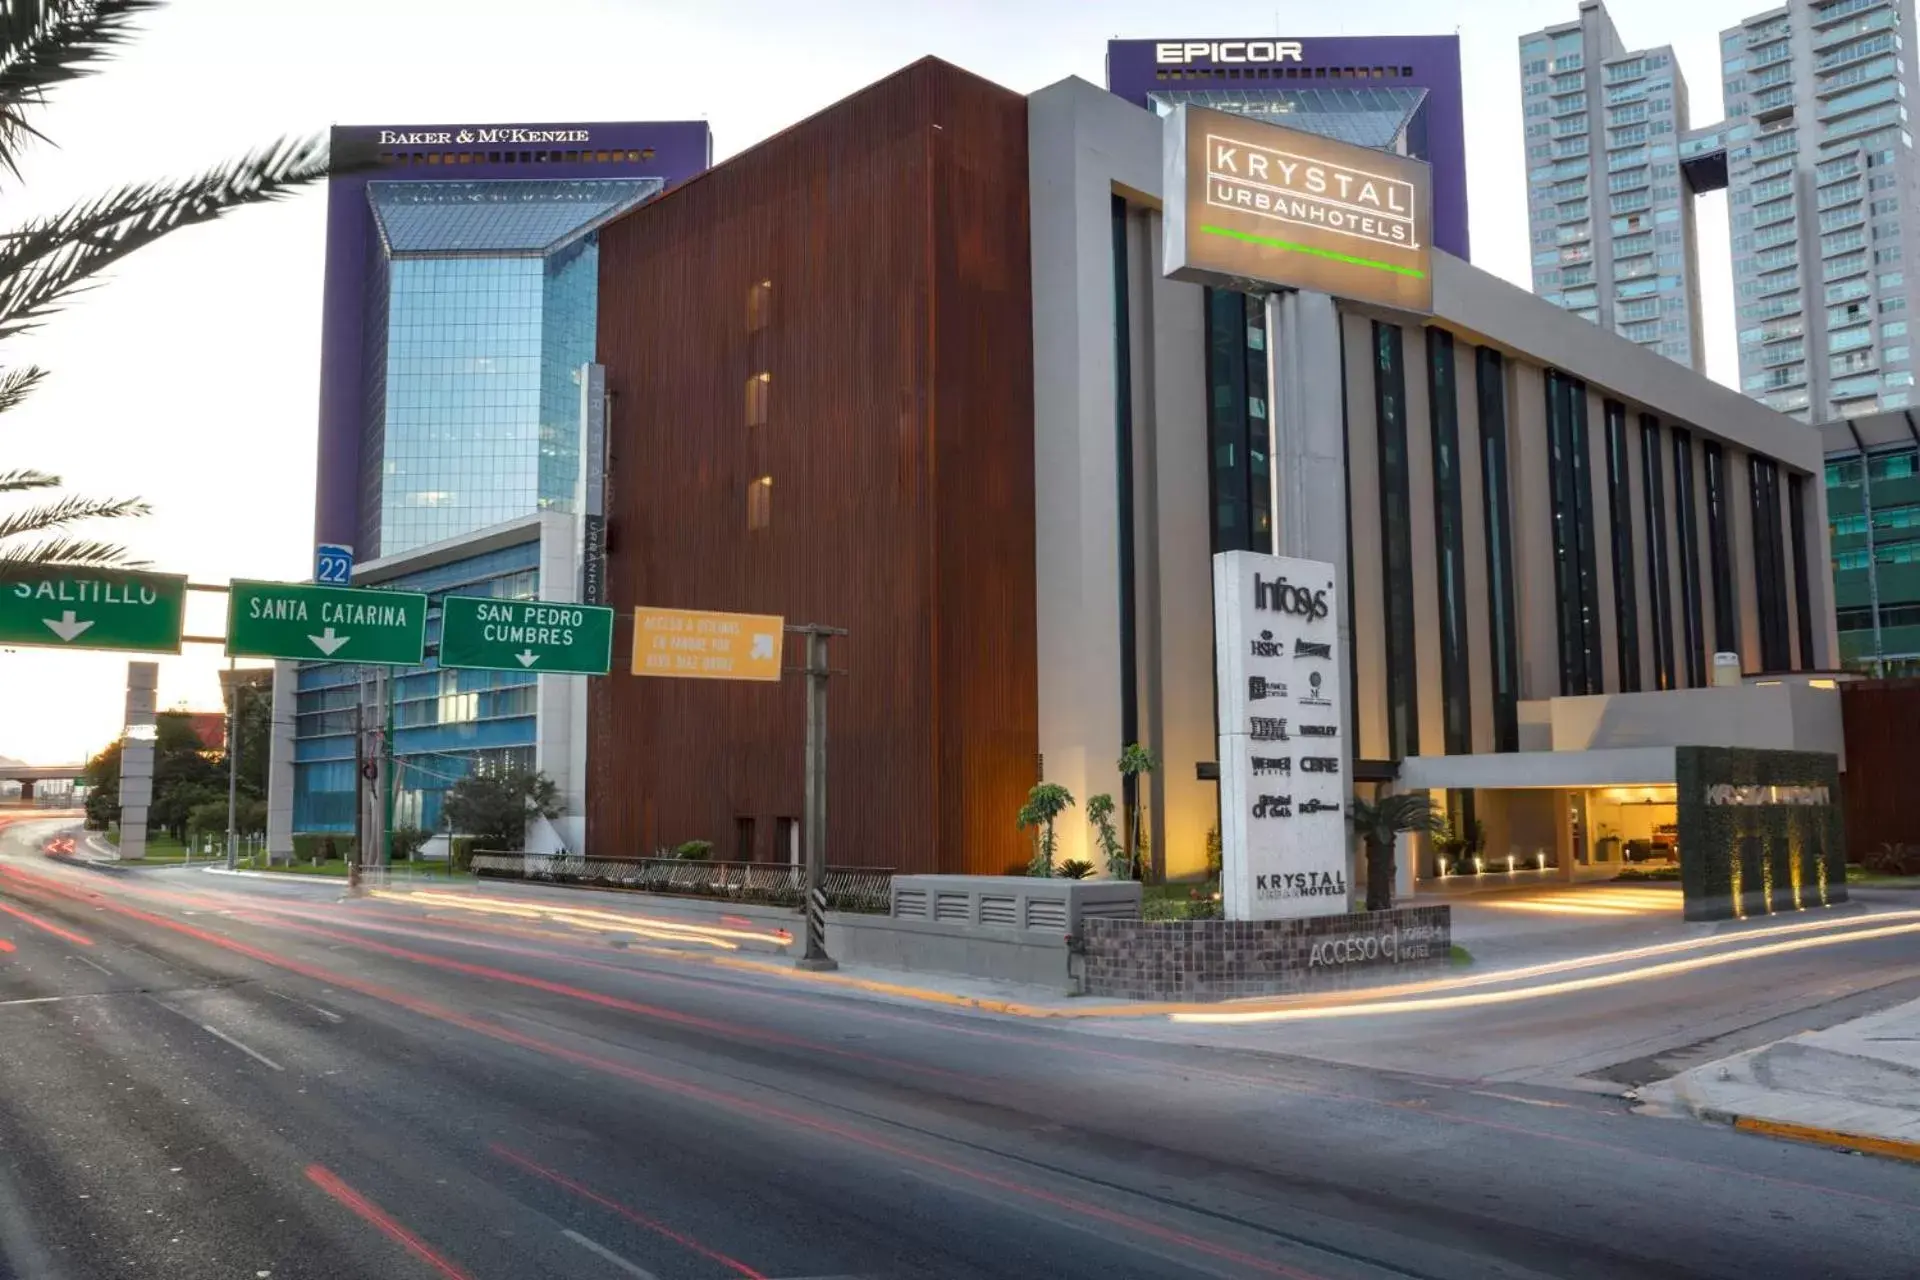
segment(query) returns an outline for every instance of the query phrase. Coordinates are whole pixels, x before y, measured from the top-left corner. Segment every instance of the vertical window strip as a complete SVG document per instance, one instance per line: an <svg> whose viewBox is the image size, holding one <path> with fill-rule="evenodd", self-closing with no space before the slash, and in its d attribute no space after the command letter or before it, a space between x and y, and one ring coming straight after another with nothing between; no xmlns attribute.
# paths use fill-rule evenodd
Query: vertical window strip
<svg viewBox="0 0 1920 1280"><path fill-rule="evenodd" d="M1795 608L1799 647L1798 670L1815 670L1806 520L1805 477L1797 474L1788 476L1789 518L1795 582Z"/></svg>
<svg viewBox="0 0 1920 1280"><path fill-rule="evenodd" d="M1781 524L1778 467L1773 460L1750 454L1748 458L1754 544L1754 583L1759 616L1762 667L1768 671L1791 670L1791 643L1789 638L1785 575L1785 556Z"/></svg>
<svg viewBox="0 0 1920 1280"><path fill-rule="evenodd" d="M1604 693L1604 679L1593 508L1594 492L1588 431L1586 385L1581 381L1569 379L1571 485L1574 505L1579 595L1577 618L1583 693L1592 694Z"/></svg>
<svg viewBox="0 0 1920 1280"><path fill-rule="evenodd" d="M1512 532L1506 445L1505 389L1503 362L1498 350L1479 348L1476 371L1481 449L1483 509L1486 537L1492 671L1494 746L1497 751L1517 751L1518 660L1512 572Z"/></svg>
<svg viewBox="0 0 1920 1280"><path fill-rule="evenodd" d="M1716 616L1714 639L1716 652L1738 653L1740 645L1739 626L1730 551L1730 514L1727 501L1727 482L1724 449L1718 442L1706 441L1703 450L1709 550L1709 568Z"/></svg>
<svg viewBox="0 0 1920 1280"><path fill-rule="evenodd" d="M1374 321L1373 328L1384 579L1386 674L1389 754L1394 760L1418 751L1419 739L1416 695L1409 471L1402 330L1396 325Z"/></svg>
<svg viewBox="0 0 1920 1280"><path fill-rule="evenodd" d="M1440 607L1443 731L1447 754L1471 753L1471 716L1460 465L1458 435L1458 396L1453 335L1442 329L1429 329L1426 334L1429 410L1432 441L1437 581Z"/></svg>
<svg viewBox="0 0 1920 1280"><path fill-rule="evenodd" d="M1204 293L1209 386L1208 409L1212 521L1211 542L1213 552L1251 549L1245 446L1248 429L1243 295L1227 290L1208 288Z"/></svg>
<svg viewBox="0 0 1920 1280"><path fill-rule="evenodd" d="M1619 688L1622 692L1639 692L1642 687L1640 656L1640 631L1631 503L1631 468L1625 407L1620 402L1608 401L1605 406L1606 447L1616 623Z"/></svg>
<svg viewBox="0 0 1920 1280"><path fill-rule="evenodd" d="M1651 415L1641 415L1641 448L1643 503L1646 522L1646 558L1652 632L1655 688L1663 691L1675 688L1677 683L1674 661L1670 569L1666 521L1665 487L1658 420Z"/></svg>
<svg viewBox="0 0 1920 1280"><path fill-rule="evenodd" d="M1704 625L1702 607L1697 515L1693 477L1693 453L1691 431L1676 426L1671 429L1674 481L1676 535L1680 542L1680 568L1685 676L1688 687L1704 687L1707 683Z"/></svg>

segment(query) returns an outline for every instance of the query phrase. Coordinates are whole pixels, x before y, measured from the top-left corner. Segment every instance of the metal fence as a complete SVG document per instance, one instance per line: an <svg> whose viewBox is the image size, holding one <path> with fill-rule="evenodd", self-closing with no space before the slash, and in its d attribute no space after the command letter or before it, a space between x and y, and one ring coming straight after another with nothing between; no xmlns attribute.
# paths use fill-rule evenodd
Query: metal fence
<svg viewBox="0 0 1920 1280"><path fill-rule="evenodd" d="M664 858L616 860L514 853L475 853L470 865L477 876L585 885L798 908L804 901L803 872L791 865ZM888 914L893 869L828 867L824 884L829 910Z"/></svg>

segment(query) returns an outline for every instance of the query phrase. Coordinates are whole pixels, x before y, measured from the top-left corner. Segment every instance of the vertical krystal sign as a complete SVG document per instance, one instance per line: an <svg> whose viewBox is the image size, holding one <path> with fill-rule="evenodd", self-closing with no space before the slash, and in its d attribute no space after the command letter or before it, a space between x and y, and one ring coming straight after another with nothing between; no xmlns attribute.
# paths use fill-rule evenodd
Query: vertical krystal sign
<svg viewBox="0 0 1920 1280"><path fill-rule="evenodd" d="M1430 169L1420 161L1214 110L1182 104L1165 121L1165 274L1179 280L1232 288L1294 287L1423 314L1432 312Z"/></svg>
<svg viewBox="0 0 1920 1280"><path fill-rule="evenodd" d="M1349 866L1345 808L1348 762L1338 657L1338 601L1332 564L1235 550L1213 557L1224 909L1228 919L1257 920L1343 913L1348 910Z"/></svg>

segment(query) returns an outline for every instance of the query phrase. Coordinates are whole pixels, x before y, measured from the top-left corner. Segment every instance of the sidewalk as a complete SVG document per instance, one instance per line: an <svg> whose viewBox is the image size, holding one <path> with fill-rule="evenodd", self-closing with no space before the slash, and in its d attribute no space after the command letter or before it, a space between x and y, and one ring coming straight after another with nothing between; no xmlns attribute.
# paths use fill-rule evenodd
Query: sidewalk
<svg viewBox="0 0 1920 1280"><path fill-rule="evenodd" d="M1640 1090L1643 1107L1653 1111L1681 1112L1758 1133L1920 1162L1920 999L1822 1031L1808 1032L1695 1068Z"/></svg>

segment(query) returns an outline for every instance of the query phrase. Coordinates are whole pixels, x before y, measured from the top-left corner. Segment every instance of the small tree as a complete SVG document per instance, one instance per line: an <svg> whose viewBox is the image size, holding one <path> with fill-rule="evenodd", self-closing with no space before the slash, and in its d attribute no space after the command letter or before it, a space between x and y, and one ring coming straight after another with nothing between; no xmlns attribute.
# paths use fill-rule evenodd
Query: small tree
<svg viewBox="0 0 1920 1280"><path fill-rule="evenodd" d="M1129 842L1135 873L1132 878L1144 878L1151 865L1150 837L1145 821L1147 803L1140 779L1158 768L1159 761L1155 753L1136 742L1127 745L1117 763L1120 773L1131 785L1133 800L1130 813L1130 835Z"/></svg>
<svg viewBox="0 0 1920 1280"><path fill-rule="evenodd" d="M561 809L555 783L538 771L508 770L496 773L472 774L459 780L447 792L441 814L450 831L473 836L479 849L517 850L524 847L526 825L531 816L556 817Z"/></svg>
<svg viewBox="0 0 1920 1280"><path fill-rule="evenodd" d="M1396 867L1395 849L1398 834L1407 831L1432 831L1442 828L1444 821L1424 793L1383 795L1370 803L1356 796L1350 800L1349 819L1365 845L1368 882L1366 906L1367 911L1387 910L1392 908Z"/></svg>
<svg viewBox="0 0 1920 1280"><path fill-rule="evenodd" d="M1089 819L1096 829L1096 836L1104 858L1108 876L1116 880L1133 879L1133 864L1120 840L1113 823L1115 803L1111 795L1103 793L1091 797L1087 803L1086 811Z"/></svg>
<svg viewBox="0 0 1920 1280"><path fill-rule="evenodd" d="M1059 784L1041 782L1034 785L1018 816L1019 829L1038 828L1035 853L1027 871L1031 876L1052 877L1057 843L1054 822L1058 815L1075 804L1074 796Z"/></svg>

